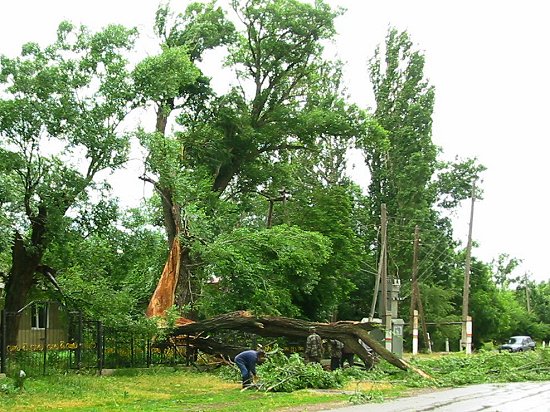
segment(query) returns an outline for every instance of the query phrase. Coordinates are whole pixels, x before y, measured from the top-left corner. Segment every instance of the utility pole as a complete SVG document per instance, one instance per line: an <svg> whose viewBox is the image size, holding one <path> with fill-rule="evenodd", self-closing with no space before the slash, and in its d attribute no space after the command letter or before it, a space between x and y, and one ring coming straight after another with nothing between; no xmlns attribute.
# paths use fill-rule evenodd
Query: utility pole
<svg viewBox="0 0 550 412"><path fill-rule="evenodd" d="M413 325L414 312L416 309L416 297L417 299L416 293L417 285L418 263L418 259L417 252L418 254L419 234L419 228L417 224L415 227L413 249L412 275L411 284L411 291L410 314L410 320L411 318L410 324Z"/></svg>
<svg viewBox="0 0 550 412"><path fill-rule="evenodd" d="M388 287L387 264L387 215L386 204L381 204L381 234L382 250L383 252L381 260L381 284L382 288L381 297L380 314L385 326L385 346L387 350L392 351L392 318L391 309L388 304Z"/></svg>
<svg viewBox="0 0 550 412"><path fill-rule="evenodd" d="M529 288L527 275L524 275L525 289L526 300L526 304L527 312L529 313L531 312L530 297L530 293Z"/></svg>
<svg viewBox="0 0 550 412"><path fill-rule="evenodd" d="M431 345L430 338L427 331L427 326L420 293L417 275L418 271L419 234L419 227L417 224L415 228L413 250L412 280L411 310L411 326L414 322L414 313L417 308L418 316L419 316L422 328L425 346L428 352L431 353Z"/></svg>
<svg viewBox="0 0 550 412"><path fill-rule="evenodd" d="M283 190L279 190L280 195L274 197L265 192L258 192L262 195L268 200L269 204L268 211L267 220L266 224L267 228L271 228L272 226L273 209L275 201L276 202L281 202L285 203L286 202L288 193L287 193L285 188L281 189Z"/></svg>
<svg viewBox="0 0 550 412"><path fill-rule="evenodd" d="M380 316L383 320L388 310L387 299L388 295L387 272L387 215L386 204L381 204L381 254L380 259L381 289Z"/></svg>
<svg viewBox="0 0 550 412"><path fill-rule="evenodd" d="M470 275L471 258L472 238L473 219L474 215L475 193L476 182L472 182L471 206L469 228L466 254L464 284L463 295L463 305L462 320L463 324L462 333L462 342L465 348L467 354L471 354L471 345L472 337L469 331L472 327L467 325L471 319L468 314L469 312L469 297Z"/></svg>
<svg viewBox="0 0 550 412"><path fill-rule="evenodd" d="M373 320L376 308L377 300L379 291L381 275L382 261L382 257L385 252L384 249L383 251L384 246L383 244L379 259L378 268L376 276L375 281L373 296L369 317L371 321Z"/></svg>

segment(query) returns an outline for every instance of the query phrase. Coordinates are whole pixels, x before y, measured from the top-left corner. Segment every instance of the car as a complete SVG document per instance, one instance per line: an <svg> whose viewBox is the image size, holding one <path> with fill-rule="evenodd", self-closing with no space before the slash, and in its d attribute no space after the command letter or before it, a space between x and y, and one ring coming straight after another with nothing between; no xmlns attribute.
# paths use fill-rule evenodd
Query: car
<svg viewBox="0 0 550 412"><path fill-rule="evenodd" d="M528 336L514 336L509 339L507 343L500 346L499 348L499 352L504 351L515 352L519 352L531 350L535 350L536 345L532 338Z"/></svg>

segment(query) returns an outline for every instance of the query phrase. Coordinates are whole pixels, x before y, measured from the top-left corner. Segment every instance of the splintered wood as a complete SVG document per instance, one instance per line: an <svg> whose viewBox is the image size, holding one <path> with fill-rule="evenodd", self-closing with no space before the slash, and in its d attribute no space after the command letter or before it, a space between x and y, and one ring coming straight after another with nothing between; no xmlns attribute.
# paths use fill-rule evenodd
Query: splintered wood
<svg viewBox="0 0 550 412"><path fill-rule="evenodd" d="M176 235L173 242L168 259L165 265L160 279L147 308L146 313L147 317L159 316L162 317L169 308L173 306L175 297L175 292L178 280L180 265L180 244L179 239Z"/></svg>

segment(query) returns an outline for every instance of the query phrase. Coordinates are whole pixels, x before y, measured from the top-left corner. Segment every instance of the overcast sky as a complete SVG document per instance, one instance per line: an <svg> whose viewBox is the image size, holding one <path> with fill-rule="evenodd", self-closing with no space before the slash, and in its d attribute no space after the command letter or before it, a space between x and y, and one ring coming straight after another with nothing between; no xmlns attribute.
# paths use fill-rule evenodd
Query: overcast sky
<svg viewBox="0 0 550 412"><path fill-rule="evenodd" d="M549 175L547 153L550 83L550 58L547 45L550 39L549 8L544 0L507 1L503 0L424 1L414 0L327 0L330 5L347 7L348 12L337 20L338 35L335 47L339 58L346 62L346 82L352 99L362 107L372 107L374 103L367 73L367 61L373 54L376 45L382 43L389 27L408 31L417 48L423 51L426 57L425 73L436 90L433 135L434 143L442 148L444 158L475 157L488 168L483 177L484 199L476 203L473 236L478 245L473 254L489 262L500 253L507 253L524 261L518 274L529 272L536 281L550 280L550 263L546 256L546 238L550 228L547 212L549 198L546 180ZM68 0L19 0L4 2L0 7L0 54L17 55L23 42L34 41L44 44L53 40L58 23L65 19L86 25L95 30L111 22L137 27L149 35L144 37L142 53L155 53L150 32L158 0L100 0L90 1ZM455 237L465 242L468 230L469 203L465 202L456 219ZM125 195L128 202L136 202L147 190L128 173L124 186L136 189ZM365 185L367 177L358 163L354 175L358 183ZM172 0L175 9L187 3L183 0Z"/></svg>

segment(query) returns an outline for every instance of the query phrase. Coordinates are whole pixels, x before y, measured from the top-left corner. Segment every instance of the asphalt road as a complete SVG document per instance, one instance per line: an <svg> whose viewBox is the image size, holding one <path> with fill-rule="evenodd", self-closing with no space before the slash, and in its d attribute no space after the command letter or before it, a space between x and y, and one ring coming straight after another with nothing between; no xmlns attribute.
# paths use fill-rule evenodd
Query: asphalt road
<svg viewBox="0 0 550 412"><path fill-rule="evenodd" d="M332 410L336 412L359 412L363 411L374 412L413 412L430 411L463 412L550 412L550 382L530 382L499 384L484 384L433 392L386 402L381 404L371 403Z"/></svg>

